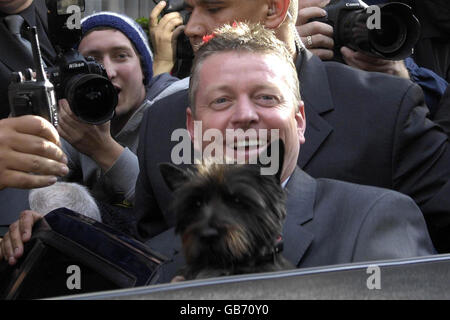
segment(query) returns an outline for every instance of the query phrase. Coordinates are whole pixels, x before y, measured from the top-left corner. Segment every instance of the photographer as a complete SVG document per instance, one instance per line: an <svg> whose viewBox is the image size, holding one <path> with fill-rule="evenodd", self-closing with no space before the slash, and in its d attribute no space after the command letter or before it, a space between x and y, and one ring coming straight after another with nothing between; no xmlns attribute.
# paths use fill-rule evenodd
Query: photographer
<svg viewBox="0 0 450 320"><path fill-rule="evenodd" d="M356 68L367 71L380 72L405 78L417 83L421 87L424 92L426 101L431 113L432 119L437 110L440 99L444 92L447 85L446 81L430 70L418 67L415 63L413 59L409 57L404 60L389 60L370 56L364 53L353 50L345 46L339 50L345 63ZM297 30L305 46L313 53L323 60L330 60L334 58L334 42L333 37L334 31L332 26L323 22L315 21L309 21L312 19L326 17L326 11L322 9L329 4L331 0L299 0L299 7L297 23Z"/></svg>
<svg viewBox="0 0 450 320"><path fill-rule="evenodd" d="M133 203L135 183L139 169L136 155L140 123L146 109L156 100L161 97L161 93L178 79L165 74L152 78L152 55L145 34L138 24L128 17L113 12L101 12L88 16L82 20L83 37L77 50L84 56L92 56L105 67L108 77L118 92L118 102L113 119L103 124L95 125L84 123L75 116L66 100L61 100L59 104L60 110L58 132L64 140L63 147L68 157L70 172L64 180L80 183L88 187L96 200L108 204L118 204L129 206ZM176 84L167 91L172 90Z"/></svg>

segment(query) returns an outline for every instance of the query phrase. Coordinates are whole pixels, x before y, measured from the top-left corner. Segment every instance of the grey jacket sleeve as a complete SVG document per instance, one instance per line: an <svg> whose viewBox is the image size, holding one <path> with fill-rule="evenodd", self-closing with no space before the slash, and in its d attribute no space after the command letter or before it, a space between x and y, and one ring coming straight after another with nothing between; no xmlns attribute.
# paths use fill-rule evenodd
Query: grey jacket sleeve
<svg viewBox="0 0 450 320"><path fill-rule="evenodd" d="M352 262L407 258L437 254L433 246L422 214L420 210L411 198L402 194L389 191L380 196L368 210L360 228L354 248Z"/></svg>
<svg viewBox="0 0 450 320"><path fill-rule="evenodd" d="M104 182L108 189L112 190L113 193L123 195L123 199L127 202L134 203L136 181L138 176L139 170L138 158L129 148L125 148L122 153L113 165L109 170L103 173L103 178Z"/></svg>

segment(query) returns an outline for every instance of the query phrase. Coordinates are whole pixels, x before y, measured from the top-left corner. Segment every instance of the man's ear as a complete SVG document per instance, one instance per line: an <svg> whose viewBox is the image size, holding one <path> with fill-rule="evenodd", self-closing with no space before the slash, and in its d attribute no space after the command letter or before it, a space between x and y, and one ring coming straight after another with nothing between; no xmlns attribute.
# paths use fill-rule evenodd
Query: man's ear
<svg viewBox="0 0 450 320"><path fill-rule="evenodd" d="M163 178L169 188L172 192L179 188L184 184L189 181L189 174L185 171L181 169L170 163L160 163L159 166L160 171Z"/></svg>
<svg viewBox="0 0 450 320"><path fill-rule="evenodd" d="M267 12L267 16L265 22L265 27L269 29L276 29L283 23L286 18L290 3L291 0L270 0L268 6Z"/></svg>
<svg viewBox="0 0 450 320"><path fill-rule="evenodd" d="M295 117L297 124L297 129L300 145L304 144L305 142L306 121L304 106L304 103L305 102L301 101L298 107L298 111L296 112Z"/></svg>
<svg viewBox="0 0 450 320"><path fill-rule="evenodd" d="M192 142L194 138L194 118L192 110L189 106L186 110L186 127L190 135Z"/></svg>

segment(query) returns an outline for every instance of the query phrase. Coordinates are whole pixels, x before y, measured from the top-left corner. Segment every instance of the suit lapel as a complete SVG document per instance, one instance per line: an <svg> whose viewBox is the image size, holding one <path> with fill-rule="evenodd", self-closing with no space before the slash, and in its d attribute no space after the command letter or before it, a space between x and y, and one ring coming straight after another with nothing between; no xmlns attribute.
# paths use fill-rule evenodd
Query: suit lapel
<svg viewBox="0 0 450 320"><path fill-rule="evenodd" d="M313 219L313 207L315 199L316 185L316 181L298 168L296 168L289 181L286 188L287 196L286 208L287 210L287 215L283 230L283 237L284 245L283 256L296 266L298 265L314 238L313 234L306 230L302 225Z"/></svg>
<svg viewBox="0 0 450 320"><path fill-rule="evenodd" d="M322 118L322 115L334 109L326 71L323 62L307 50L296 60L296 66L299 77L301 92L301 96L305 103L306 124L305 143L301 149L298 164L303 169L328 136L334 129L327 121Z"/></svg>

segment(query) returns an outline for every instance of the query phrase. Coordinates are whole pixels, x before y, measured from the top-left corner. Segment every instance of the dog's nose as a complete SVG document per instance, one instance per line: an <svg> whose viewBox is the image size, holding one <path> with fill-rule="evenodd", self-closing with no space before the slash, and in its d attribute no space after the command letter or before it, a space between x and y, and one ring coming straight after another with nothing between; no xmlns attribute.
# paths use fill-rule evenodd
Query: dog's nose
<svg viewBox="0 0 450 320"><path fill-rule="evenodd" d="M207 228L203 228L200 233L200 238L202 238L204 240L210 240L219 236L218 230L216 228L208 227Z"/></svg>

